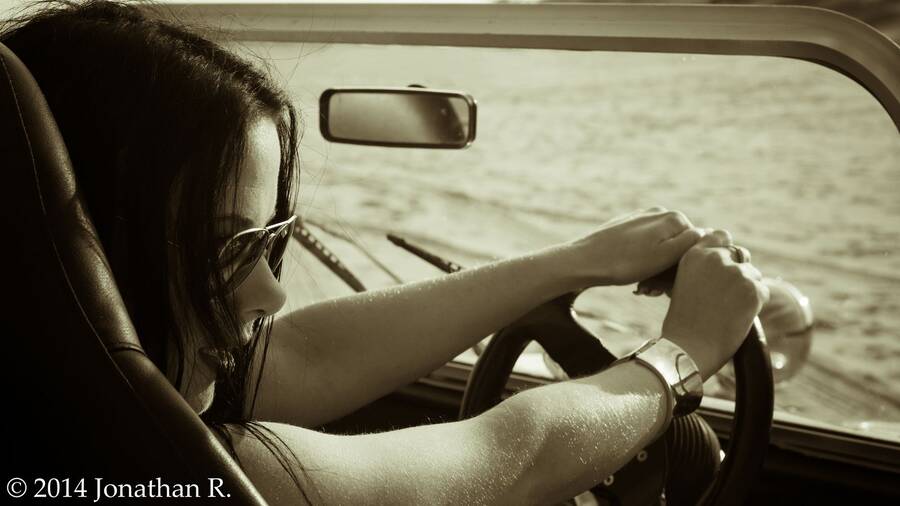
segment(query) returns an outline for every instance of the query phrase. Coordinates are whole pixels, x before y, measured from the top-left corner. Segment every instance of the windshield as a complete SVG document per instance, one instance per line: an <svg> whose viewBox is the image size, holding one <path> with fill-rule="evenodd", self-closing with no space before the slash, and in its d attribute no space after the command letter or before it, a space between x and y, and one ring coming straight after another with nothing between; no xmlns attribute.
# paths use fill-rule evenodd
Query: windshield
<svg viewBox="0 0 900 506"><path fill-rule="evenodd" d="M578 237L616 215L656 205L683 211L698 225L726 228L753 253L753 261L772 282L786 282L811 309L809 325L769 336L776 375L776 411L877 437L900 441L900 371L894 365L900 356L900 150L896 127L874 98L854 82L828 69L802 61L757 57L553 51L545 50L270 43L244 43L242 49L272 60L273 69L293 95L306 125L301 152L303 173L298 211L316 233L369 288L440 275L435 268L386 241L388 231L465 267ZM330 144L320 139L316 104L323 89L338 86L406 86L411 84L468 92L478 101L478 137L467 150L398 149ZM575 302L582 322L614 352L622 355L659 331L668 300L633 296L631 287L590 289ZM352 291L294 243L283 272L292 307ZM517 363L517 372L552 378L555 368L534 346ZM730 398L731 386L727 369L706 384L707 395ZM471 364L476 355L470 350L457 359Z"/></svg>

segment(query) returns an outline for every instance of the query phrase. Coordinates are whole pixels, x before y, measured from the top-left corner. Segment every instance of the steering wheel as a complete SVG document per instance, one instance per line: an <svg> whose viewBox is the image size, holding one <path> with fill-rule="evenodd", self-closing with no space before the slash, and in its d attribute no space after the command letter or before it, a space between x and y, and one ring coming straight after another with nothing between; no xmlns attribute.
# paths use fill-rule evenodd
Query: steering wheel
<svg viewBox="0 0 900 506"><path fill-rule="evenodd" d="M468 381L460 412L460 419L476 415L499 403L516 360L531 341L537 341L571 378L595 373L609 366L616 358L598 339L576 321L572 305L578 294L570 293L540 306L494 335L476 363ZM761 325L757 317L733 359L735 374L735 408L730 439L725 456L712 482L704 492L698 491L694 496L703 506L740 504L745 500L762 464L768 446L774 403L772 370ZM674 445L674 440L689 438L697 420L691 420L692 415L675 419L664 437L660 437L612 477L606 477L607 489L619 487L612 495L613 503L630 504L657 504L668 473L667 454L674 446L691 447L693 443ZM630 479L618 479L619 474L626 474ZM609 498L608 489L600 493ZM672 498L667 496L667 504L673 504Z"/></svg>

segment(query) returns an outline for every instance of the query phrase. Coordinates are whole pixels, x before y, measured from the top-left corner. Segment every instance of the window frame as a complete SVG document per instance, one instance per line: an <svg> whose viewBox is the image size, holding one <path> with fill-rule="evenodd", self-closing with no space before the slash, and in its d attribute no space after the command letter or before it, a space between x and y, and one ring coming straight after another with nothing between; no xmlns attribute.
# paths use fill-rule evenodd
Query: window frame
<svg viewBox="0 0 900 506"><path fill-rule="evenodd" d="M213 35L236 41L250 41L447 46L764 56L800 59L829 68L856 81L880 103L900 131L900 46L875 29L854 18L821 8L772 5L525 4L364 4L288 2L260 3L241 1L206 3L175 0L167 2L164 10L192 23L213 27ZM874 438L776 412L771 433L771 445L806 455L893 473L900 473L900 443ZM458 406L471 366L451 362L399 392L422 401ZM733 402L706 398L700 411L720 437L728 438L733 417ZM547 380L513 373L508 394L520 388L545 384ZM142 6L153 14L156 7Z"/></svg>

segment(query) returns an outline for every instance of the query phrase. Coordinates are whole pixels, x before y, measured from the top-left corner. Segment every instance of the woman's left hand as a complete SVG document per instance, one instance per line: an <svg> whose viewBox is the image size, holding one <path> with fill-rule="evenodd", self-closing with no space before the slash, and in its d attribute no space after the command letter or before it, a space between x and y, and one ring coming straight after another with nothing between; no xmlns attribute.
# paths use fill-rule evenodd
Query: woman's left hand
<svg viewBox="0 0 900 506"><path fill-rule="evenodd" d="M683 254L704 235L704 231L694 226L683 213L656 207L616 218L604 224L601 228L587 236L570 243L575 253L572 267L578 271L579 278L587 280L587 286L610 285L627 285L649 278L678 263Z"/></svg>

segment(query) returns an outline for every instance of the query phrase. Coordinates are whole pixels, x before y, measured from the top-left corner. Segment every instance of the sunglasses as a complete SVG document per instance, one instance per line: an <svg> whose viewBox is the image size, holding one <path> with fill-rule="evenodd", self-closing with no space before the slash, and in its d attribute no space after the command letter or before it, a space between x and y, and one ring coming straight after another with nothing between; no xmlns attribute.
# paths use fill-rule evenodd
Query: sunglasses
<svg viewBox="0 0 900 506"><path fill-rule="evenodd" d="M224 279L227 288L233 289L240 285L251 273L261 258L265 257L273 274L278 278L283 258L287 245L292 234L293 226L297 216L294 215L284 221L261 228L253 228L242 231L231 237L219 251L218 260L220 267L225 274Z"/></svg>

